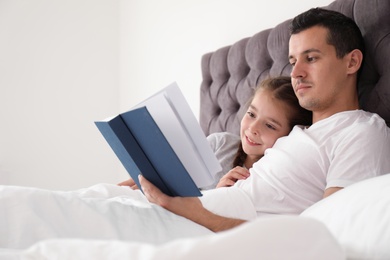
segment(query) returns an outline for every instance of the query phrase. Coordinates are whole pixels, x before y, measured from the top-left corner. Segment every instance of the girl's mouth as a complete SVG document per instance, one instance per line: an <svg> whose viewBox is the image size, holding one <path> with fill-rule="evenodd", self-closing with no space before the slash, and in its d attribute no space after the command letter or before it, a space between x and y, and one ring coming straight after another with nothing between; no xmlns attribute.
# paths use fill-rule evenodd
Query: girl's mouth
<svg viewBox="0 0 390 260"><path fill-rule="evenodd" d="M247 142L251 145L260 145L260 143L258 143L252 140L247 136L246 137Z"/></svg>

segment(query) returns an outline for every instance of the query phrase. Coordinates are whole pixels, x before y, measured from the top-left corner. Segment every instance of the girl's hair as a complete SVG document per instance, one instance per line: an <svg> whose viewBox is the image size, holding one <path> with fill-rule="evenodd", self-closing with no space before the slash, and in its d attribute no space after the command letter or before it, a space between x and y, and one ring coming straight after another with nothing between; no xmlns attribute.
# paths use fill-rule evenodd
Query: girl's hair
<svg viewBox="0 0 390 260"><path fill-rule="evenodd" d="M260 84L256 89L250 100L249 100L247 106L251 103L257 93L261 90L266 90L276 99L284 102L289 108L288 114L289 125L291 130L295 125L303 125L308 126L312 124L312 112L301 107L293 89L290 77L280 76L266 79L260 83ZM243 150L241 141L240 143L233 163L233 168L236 166L242 166L246 160L247 154Z"/></svg>

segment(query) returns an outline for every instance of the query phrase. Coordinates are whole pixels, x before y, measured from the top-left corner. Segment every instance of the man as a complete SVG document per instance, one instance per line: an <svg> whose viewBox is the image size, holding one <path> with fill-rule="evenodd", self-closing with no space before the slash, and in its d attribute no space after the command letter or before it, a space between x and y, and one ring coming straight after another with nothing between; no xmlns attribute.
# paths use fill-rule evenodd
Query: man
<svg viewBox="0 0 390 260"><path fill-rule="evenodd" d="M298 214L311 205L320 200L355 182L390 172L390 132L385 123L379 116L358 109L357 83L358 73L363 61L363 40L360 32L354 21L339 13L317 8L303 13L295 18L292 22L289 46L289 60L292 66L292 84L301 106L313 112L313 125L308 128L295 127L289 136L279 139L273 148L268 150L265 156L252 167L250 177L246 180L237 182L234 187L244 190L251 198L259 215L266 214ZM225 217L213 213L206 209L198 198L168 197L144 178L140 176L140 182L144 192L149 201L163 207L172 212L187 218L216 232L232 228L241 224L244 220Z"/></svg>

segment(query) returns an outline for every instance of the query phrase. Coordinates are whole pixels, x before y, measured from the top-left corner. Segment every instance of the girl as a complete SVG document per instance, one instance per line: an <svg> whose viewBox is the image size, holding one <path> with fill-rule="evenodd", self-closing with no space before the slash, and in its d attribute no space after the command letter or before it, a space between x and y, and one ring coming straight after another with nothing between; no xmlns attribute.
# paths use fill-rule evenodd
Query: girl
<svg viewBox="0 0 390 260"><path fill-rule="evenodd" d="M248 109L241 122L240 136L225 132L221 133L215 133L208 136L208 140L222 166L223 170L217 174L214 185L206 188L222 187L231 186L238 180L249 178L249 168L264 155L266 149L272 147L275 142L278 138L286 135L290 132L294 125L311 125L312 120L312 116L311 112L301 107L296 97L292 86L290 77L281 76L279 77L269 78L260 83L254 93L253 97L248 101L249 105Z"/></svg>

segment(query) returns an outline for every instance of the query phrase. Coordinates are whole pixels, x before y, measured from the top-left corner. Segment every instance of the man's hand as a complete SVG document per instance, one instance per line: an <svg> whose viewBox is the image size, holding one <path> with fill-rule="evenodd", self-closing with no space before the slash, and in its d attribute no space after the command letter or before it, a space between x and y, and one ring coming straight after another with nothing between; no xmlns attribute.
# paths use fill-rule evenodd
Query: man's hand
<svg viewBox="0 0 390 260"><path fill-rule="evenodd" d="M141 175L139 175L139 180L141 184L142 189L149 202L156 204L176 214L190 219L191 215L195 212L200 211L204 209L202 204L198 198L194 197L171 197L165 194Z"/></svg>
<svg viewBox="0 0 390 260"><path fill-rule="evenodd" d="M239 180L243 180L247 179L250 175L249 170L243 167L236 166L236 167L231 170L221 178L219 182L216 187L218 188L221 187L228 187L232 186Z"/></svg>
<svg viewBox="0 0 390 260"><path fill-rule="evenodd" d="M131 189L136 190L140 188L136 185L136 184L132 178L129 178L129 179L120 183L117 184L120 186L129 186Z"/></svg>
<svg viewBox="0 0 390 260"><path fill-rule="evenodd" d="M172 197L168 196L160 191L160 190L141 175L139 175L139 180L143 191L146 197L150 202L158 205L180 216L184 217L205 227L215 232L226 230L237 226L245 222L244 220L235 219L223 217L215 214L211 212L204 208L201 202L198 198L194 197Z"/></svg>

